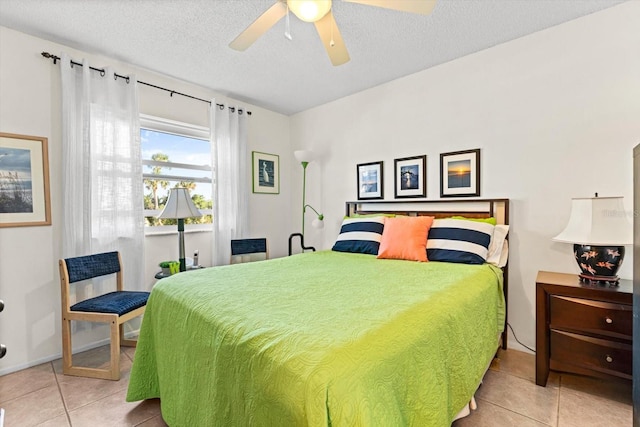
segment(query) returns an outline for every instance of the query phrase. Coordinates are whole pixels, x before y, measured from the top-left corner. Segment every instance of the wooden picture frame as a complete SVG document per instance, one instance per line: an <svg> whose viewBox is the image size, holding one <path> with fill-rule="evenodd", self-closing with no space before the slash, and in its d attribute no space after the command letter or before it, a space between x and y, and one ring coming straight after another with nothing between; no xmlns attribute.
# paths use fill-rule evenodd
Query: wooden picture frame
<svg viewBox="0 0 640 427"><path fill-rule="evenodd" d="M42 137L5 133L0 133L0 227L36 226L51 225L50 191L49 184L48 141L47 137Z"/></svg>
<svg viewBox="0 0 640 427"><path fill-rule="evenodd" d="M480 196L480 183L481 179L480 168L480 149L469 150L445 153L440 154L440 197L465 197Z"/></svg>
<svg viewBox="0 0 640 427"><path fill-rule="evenodd" d="M384 195L383 164L383 160L382 161L367 163L357 165L357 182L358 200L371 199L383 199Z"/></svg>
<svg viewBox="0 0 640 427"><path fill-rule="evenodd" d="M426 197L426 154L421 156L407 157L394 160L394 182L395 198L411 198Z"/></svg>
<svg viewBox="0 0 640 427"><path fill-rule="evenodd" d="M252 178L253 184L252 189L253 193L272 194L279 194L280 185L279 162L279 157L278 155L252 151Z"/></svg>

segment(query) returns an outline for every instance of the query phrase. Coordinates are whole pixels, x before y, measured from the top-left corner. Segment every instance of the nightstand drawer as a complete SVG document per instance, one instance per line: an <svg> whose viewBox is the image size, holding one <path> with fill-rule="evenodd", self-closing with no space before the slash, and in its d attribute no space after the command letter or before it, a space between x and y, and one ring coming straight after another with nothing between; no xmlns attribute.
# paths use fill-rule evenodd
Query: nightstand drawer
<svg viewBox="0 0 640 427"><path fill-rule="evenodd" d="M550 300L550 328L555 329L570 329L632 340L632 325L633 313L631 305L619 304L576 298L551 295Z"/></svg>
<svg viewBox="0 0 640 427"><path fill-rule="evenodd" d="M630 379L632 374L632 345L605 340L561 331L551 330L550 337L550 360L611 374Z"/></svg>

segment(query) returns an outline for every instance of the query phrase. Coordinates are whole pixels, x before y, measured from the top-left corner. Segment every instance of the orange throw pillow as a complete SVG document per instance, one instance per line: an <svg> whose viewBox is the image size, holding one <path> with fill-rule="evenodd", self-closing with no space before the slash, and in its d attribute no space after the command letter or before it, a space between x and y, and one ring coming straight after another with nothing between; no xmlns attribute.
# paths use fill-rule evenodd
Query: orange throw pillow
<svg viewBox="0 0 640 427"><path fill-rule="evenodd" d="M411 217L401 216L393 218L386 218L377 258L384 259L397 259L419 261L424 262L428 261L426 253L426 246L428 233L435 217L427 216Z"/></svg>

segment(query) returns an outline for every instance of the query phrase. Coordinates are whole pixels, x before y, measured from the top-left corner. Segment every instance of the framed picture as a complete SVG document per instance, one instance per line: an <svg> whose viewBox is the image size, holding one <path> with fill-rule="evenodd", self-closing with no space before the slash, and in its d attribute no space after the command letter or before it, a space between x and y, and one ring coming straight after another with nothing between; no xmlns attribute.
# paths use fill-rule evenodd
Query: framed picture
<svg viewBox="0 0 640 427"><path fill-rule="evenodd" d="M440 173L441 177L440 186L440 197L480 196L480 149L470 150L446 153L440 154Z"/></svg>
<svg viewBox="0 0 640 427"><path fill-rule="evenodd" d="M426 197L426 155L412 157L402 158L394 160L395 172L394 174L395 178L394 184L395 192L395 198L403 198Z"/></svg>
<svg viewBox="0 0 640 427"><path fill-rule="evenodd" d="M0 133L0 227L34 226L51 225L48 153L48 138L4 133Z"/></svg>
<svg viewBox="0 0 640 427"><path fill-rule="evenodd" d="M358 199L383 199L383 161L361 164L357 164L357 177Z"/></svg>
<svg viewBox="0 0 640 427"><path fill-rule="evenodd" d="M277 155L252 151L252 161L253 165L252 169L253 183L253 193L279 194L279 156Z"/></svg>

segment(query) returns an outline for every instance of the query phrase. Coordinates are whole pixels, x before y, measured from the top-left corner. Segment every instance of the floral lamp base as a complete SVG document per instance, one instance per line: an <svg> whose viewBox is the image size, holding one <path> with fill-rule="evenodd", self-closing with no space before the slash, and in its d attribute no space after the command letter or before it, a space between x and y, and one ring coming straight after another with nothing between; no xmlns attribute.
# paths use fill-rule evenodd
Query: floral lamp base
<svg viewBox="0 0 640 427"><path fill-rule="evenodd" d="M599 246L574 244L574 255L581 271L580 278L583 281L596 282L606 282L610 284L617 284L619 280L617 273L621 265L624 258L625 250L624 246Z"/></svg>

